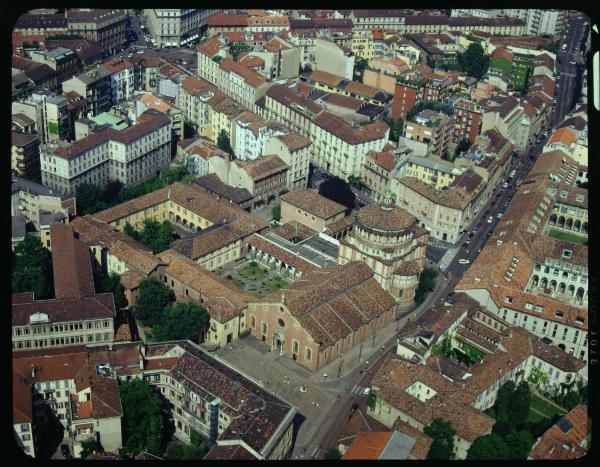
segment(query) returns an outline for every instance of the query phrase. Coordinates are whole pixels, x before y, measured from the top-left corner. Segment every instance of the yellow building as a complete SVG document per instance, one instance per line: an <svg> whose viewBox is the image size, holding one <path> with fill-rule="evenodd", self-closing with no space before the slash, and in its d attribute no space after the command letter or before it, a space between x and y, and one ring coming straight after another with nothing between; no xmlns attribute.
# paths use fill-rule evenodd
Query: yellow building
<svg viewBox="0 0 600 467"><path fill-rule="evenodd" d="M451 164L438 157L423 157L411 155L406 165L406 169L405 176L414 177L427 184L437 189L441 189L450 186L456 177L461 174L460 170L456 168Z"/></svg>

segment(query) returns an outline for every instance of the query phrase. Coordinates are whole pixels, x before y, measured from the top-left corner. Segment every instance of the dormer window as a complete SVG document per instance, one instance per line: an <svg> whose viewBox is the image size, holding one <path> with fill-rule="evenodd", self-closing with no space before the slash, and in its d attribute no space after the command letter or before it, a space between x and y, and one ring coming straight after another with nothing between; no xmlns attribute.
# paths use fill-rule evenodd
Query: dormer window
<svg viewBox="0 0 600 467"><path fill-rule="evenodd" d="M584 324L585 319L583 317L579 316L577 316L576 321L577 324Z"/></svg>
<svg viewBox="0 0 600 467"><path fill-rule="evenodd" d="M566 199L568 196L568 192L566 191L561 191L560 193L560 197Z"/></svg>
<svg viewBox="0 0 600 467"><path fill-rule="evenodd" d="M558 318L562 319L564 317L564 313L561 311L557 311L555 315Z"/></svg>
<svg viewBox="0 0 600 467"><path fill-rule="evenodd" d="M507 303L512 304L513 302L513 297L507 296L505 296L504 299L505 303Z"/></svg>
<svg viewBox="0 0 600 467"><path fill-rule="evenodd" d="M566 258L570 258L572 255L572 250L566 249L564 249L562 253L562 256Z"/></svg>

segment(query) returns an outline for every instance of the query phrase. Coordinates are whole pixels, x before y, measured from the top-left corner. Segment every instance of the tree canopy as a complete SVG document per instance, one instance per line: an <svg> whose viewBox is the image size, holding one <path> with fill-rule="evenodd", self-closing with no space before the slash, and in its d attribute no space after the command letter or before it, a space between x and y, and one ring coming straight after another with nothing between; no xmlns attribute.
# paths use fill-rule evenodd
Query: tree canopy
<svg viewBox="0 0 600 467"><path fill-rule="evenodd" d="M14 253L12 257L13 261L11 284L13 293L26 292L34 292L34 296L36 300L54 298L54 293L52 261L50 251L44 247L39 239L31 235L27 234L23 240L15 246Z"/></svg>
<svg viewBox="0 0 600 467"><path fill-rule="evenodd" d="M104 449L100 443L95 438L91 437L90 438L81 442L82 452L81 450L80 457L81 459L85 459L91 454L95 452L104 452Z"/></svg>
<svg viewBox="0 0 600 467"><path fill-rule="evenodd" d="M415 302L417 305L422 304L426 296L430 291L434 290L436 283L436 279L439 274L437 270L431 267L426 266L423 270L420 277L419 284L415 293Z"/></svg>
<svg viewBox="0 0 600 467"><path fill-rule="evenodd" d="M132 309L133 315L143 323L148 326L152 326L162 321L164 314L165 307L166 307L176 300L173 291L163 284L153 278L149 277L142 280L139 287L140 292L135 304Z"/></svg>
<svg viewBox="0 0 600 467"><path fill-rule="evenodd" d="M185 445L178 443L170 443L167 447L164 457L168 460L194 460L203 459L209 450L208 441L195 431L191 429L190 437L191 445Z"/></svg>
<svg viewBox="0 0 600 467"><path fill-rule="evenodd" d="M272 216L274 220L279 221L281 216L281 206L279 203L272 208Z"/></svg>
<svg viewBox="0 0 600 467"><path fill-rule="evenodd" d="M345 206L351 209L354 207L356 197L349 184L340 178L338 177L332 176L319 185L319 194L327 198Z"/></svg>
<svg viewBox="0 0 600 467"><path fill-rule="evenodd" d="M332 447L325 451L323 455L323 459L328 460L335 460L340 459L342 455L338 449L334 447Z"/></svg>
<svg viewBox="0 0 600 467"><path fill-rule="evenodd" d="M158 456L162 455L165 442L165 416L162 410L163 402L160 397L145 380L133 379L129 381L121 383L119 387L122 408L124 413L122 423L123 429L124 449L132 455L137 455L142 450Z"/></svg>
<svg viewBox="0 0 600 467"><path fill-rule="evenodd" d="M454 436L456 432L449 421L444 420L440 418L436 418L428 425L422 431L433 439L427 458L436 460L441 459L445 460L453 458L454 442Z"/></svg>
<svg viewBox="0 0 600 467"><path fill-rule="evenodd" d="M163 318L160 322L154 325L152 329L152 333L154 338L159 341L164 341L184 339L199 343L205 332L208 328L210 320L210 316L207 310L194 302L181 302L172 307L167 305L164 311Z"/></svg>
<svg viewBox="0 0 600 467"><path fill-rule="evenodd" d="M398 142L400 136L402 136L404 120L400 117L395 123L391 118L387 118L386 122L390 128L390 134L389 138L391 141Z"/></svg>
<svg viewBox="0 0 600 467"><path fill-rule="evenodd" d="M106 203L102 201L103 195L103 190L95 184L83 183L76 187L75 193L77 214L81 215L92 214L99 211Z"/></svg>
<svg viewBox="0 0 600 467"><path fill-rule="evenodd" d="M221 130L218 136L217 140L217 144L218 148L225 152L229 154L231 159L235 159L235 154L232 148L230 143L230 139L228 134L225 130Z"/></svg>
<svg viewBox="0 0 600 467"><path fill-rule="evenodd" d="M486 74L490 61L490 57L486 56L482 47L478 42L472 42L464 53L458 55L458 63L462 70L479 80Z"/></svg>
<svg viewBox="0 0 600 467"><path fill-rule="evenodd" d="M470 447L467 455L467 459L480 460L490 460L507 459L509 456L509 449L502 437L495 433L489 434L476 438Z"/></svg>
<svg viewBox="0 0 600 467"><path fill-rule="evenodd" d="M108 276L95 281L95 289L96 293L112 293L115 305L119 309L125 308L127 305L127 301L124 294L124 288L121 283L121 279L119 275L113 272Z"/></svg>
<svg viewBox="0 0 600 467"><path fill-rule="evenodd" d="M160 180L166 185L182 180L188 173L185 164L173 164L161 170L160 176Z"/></svg>
<svg viewBox="0 0 600 467"><path fill-rule="evenodd" d="M174 232L172 224L168 220L164 220L162 223L152 219L145 219L142 230L141 231L137 231L127 222L124 229L124 233L152 250L153 254L159 253L168 249L171 243L180 236Z"/></svg>

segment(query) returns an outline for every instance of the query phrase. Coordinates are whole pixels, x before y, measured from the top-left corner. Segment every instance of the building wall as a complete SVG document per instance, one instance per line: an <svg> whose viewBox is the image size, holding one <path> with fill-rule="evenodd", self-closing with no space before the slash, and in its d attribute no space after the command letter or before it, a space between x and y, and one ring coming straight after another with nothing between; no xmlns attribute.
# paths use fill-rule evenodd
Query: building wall
<svg viewBox="0 0 600 467"><path fill-rule="evenodd" d="M28 324L23 326L12 326L12 343L13 351L21 351L38 349L43 348L54 348L75 345L114 342L114 320L110 318L96 318L98 319L75 320L53 323Z"/></svg>
<svg viewBox="0 0 600 467"><path fill-rule="evenodd" d="M277 138L272 136L267 141L265 149L265 154L277 154L288 166L286 187L290 191L296 188L306 188L308 181L308 175L311 149L311 145L305 147L291 152L288 147Z"/></svg>
<svg viewBox="0 0 600 467"><path fill-rule="evenodd" d="M33 431L31 423L20 423L18 424L12 424L15 432L15 437L18 445L25 453L33 458L36 458L33 439Z"/></svg>
<svg viewBox="0 0 600 467"><path fill-rule="evenodd" d="M334 43L317 38L315 42L314 57L315 55L315 69L318 70L328 72L345 78L352 81L352 77L354 65L354 56L346 56L342 50Z"/></svg>
<svg viewBox="0 0 600 467"><path fill-rule="evenodd" d="M416 105L417 101L422 95L422 88L415 86L407 85L396 82L395 87L394 96L392 104L392 119L396 121L401 118L405 119L410 110Z"/></svg>

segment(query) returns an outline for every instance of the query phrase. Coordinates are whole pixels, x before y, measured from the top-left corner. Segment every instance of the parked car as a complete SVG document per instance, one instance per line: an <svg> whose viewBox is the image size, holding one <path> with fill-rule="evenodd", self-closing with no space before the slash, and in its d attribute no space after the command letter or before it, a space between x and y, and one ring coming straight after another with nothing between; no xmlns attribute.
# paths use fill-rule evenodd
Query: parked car
<svg viewBox="0 0 600 467"><path fill-rule="evenodd" d="M470 240L472 237L473 239L474 234L475 236L475 231L471 231L468 236Z"/></svg>
<svg viewBox="0 0 600 467"><path fill-rule="evenodd" d="M506 182L504 182L502 186L504 189L508 188L508 183Z"/></svg>
<svg viewBox="0 0 600 467"><path fill-rule="evenodd" d="M487 223L492 223L493 219L492 215L491 217L490 215L487 220Z"/></svg>
<svg viewBox="0 0 600 467"><path fill-rule="evenodd" d="M458 262L460 264L468 264L471 262L467 259L459 259Z"/></svg>
<svg viewBox="0 0 600 467"><path fill-rule="evenodd" d="M469 241L465 241L462 245L462 247L466 249L469 245Z"/></svg>
<svg viewBox="0 0 600 467"><path fill-rule="evenodd" d="M497 214L497 218L500 219L503 217L503 213L501 212Z"/></svg>
<svg viewBox="0 0 600 467"><path fill-rule="evenodd" d="M492 232L490 231L487 232L487 237L490 237L492 234Z"/></svg>

